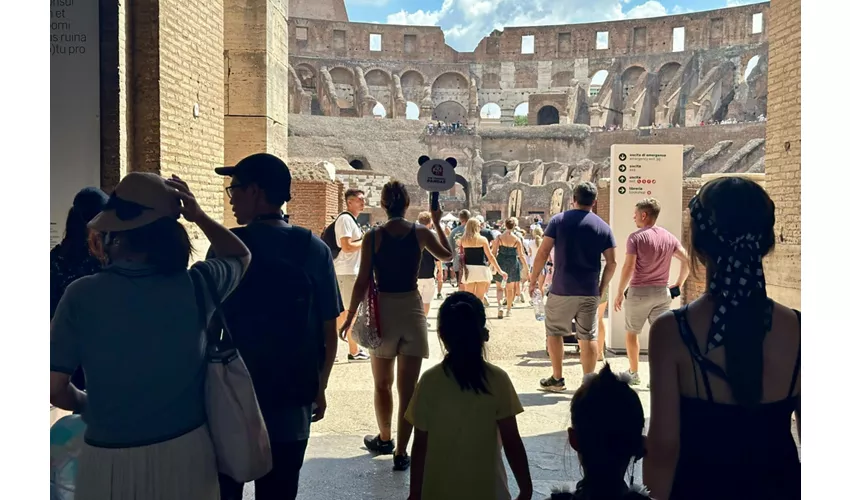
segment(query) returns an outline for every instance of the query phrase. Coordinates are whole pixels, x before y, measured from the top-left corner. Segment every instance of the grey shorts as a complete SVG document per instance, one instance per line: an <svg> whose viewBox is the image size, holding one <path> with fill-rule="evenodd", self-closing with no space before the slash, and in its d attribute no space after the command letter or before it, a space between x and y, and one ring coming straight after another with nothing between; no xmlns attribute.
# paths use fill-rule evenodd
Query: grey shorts
<svg viewBox="0 0 850 500"><path fill-rule="evenodd" d="M648 320L651 325L661 314L670 310L671 300L669 289L665 286L648 286L646 287L634 287L628 289L627 296L624 301L625 327L627 332L640 333Z"/></svg>
<svg viewBox="0 0 850 500"><path fill-rule="evenodd" d="M597 339L598 316L597 311L599 300L599 296L558 296L550 293L545 306L545 327L547 336L564 336L572 334L572 323L575 319L576 329L576 336L577 340L589 341Z"/></svg>
<svg viewBox="0 0 850 500"><path fill-rule="evenodd" d="M337 275L338 284L344 309L347 310L350 304L354 286L357 276L355 275Z"/></svg>

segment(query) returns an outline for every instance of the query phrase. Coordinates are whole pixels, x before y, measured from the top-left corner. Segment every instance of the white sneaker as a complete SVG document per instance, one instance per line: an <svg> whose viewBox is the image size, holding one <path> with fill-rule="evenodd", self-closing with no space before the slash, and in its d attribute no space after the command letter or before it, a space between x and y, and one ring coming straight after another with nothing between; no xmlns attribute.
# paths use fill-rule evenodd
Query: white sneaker
<svg viewBox="0 0 850 500"><path fill-rule="evenodd" d="M508 318L512 316L512 310L510 309L509 308L506 312L505 317L509 317Z"/></svg>

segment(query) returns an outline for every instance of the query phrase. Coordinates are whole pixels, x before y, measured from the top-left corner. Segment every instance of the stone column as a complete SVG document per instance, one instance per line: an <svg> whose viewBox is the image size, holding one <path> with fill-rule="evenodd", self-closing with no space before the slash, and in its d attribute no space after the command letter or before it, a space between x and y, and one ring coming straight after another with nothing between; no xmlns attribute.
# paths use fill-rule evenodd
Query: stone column
<svg viewBox="0 0 850 500"><path fill-rule="evenodd" d="M224 164L232 165L248 155L260 152L267 152L287 159L288 89L288 0L224 0L224 80L225 98L224 127ZM235 225L229 210L225 210L225 222L229 225Z"/></svg>

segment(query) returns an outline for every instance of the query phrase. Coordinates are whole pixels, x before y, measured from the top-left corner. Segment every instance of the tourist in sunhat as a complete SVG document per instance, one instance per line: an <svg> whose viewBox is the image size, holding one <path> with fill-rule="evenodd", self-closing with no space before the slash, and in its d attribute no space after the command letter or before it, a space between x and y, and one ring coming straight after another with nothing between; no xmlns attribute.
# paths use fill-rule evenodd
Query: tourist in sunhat
<svg viewBox="0 0 850 500"><path fill-rule="evenodd" d="M51 323L50 400L58 408L80 412L87 424L85 442L78 460L77 497L117 500L147 498L160 500L219 499L216 461L206 422L204 387L206 369L204 329L214 310L212 294L224 298L237 286L250 260L250 253L241 240L205 213L184 181L175 176L168 180L151 173L130 173L120 182L101 213L92 219L88 226L99 233L101 254L107 264L101 272L72 282L59 302ZM187 270L193 248L180 216L203 231L219 258L198 262ZM79 365L86 372L87 392L81 392L70 381L70 376ZM203 304L196 300L195 283L203 296Z"/></svg>

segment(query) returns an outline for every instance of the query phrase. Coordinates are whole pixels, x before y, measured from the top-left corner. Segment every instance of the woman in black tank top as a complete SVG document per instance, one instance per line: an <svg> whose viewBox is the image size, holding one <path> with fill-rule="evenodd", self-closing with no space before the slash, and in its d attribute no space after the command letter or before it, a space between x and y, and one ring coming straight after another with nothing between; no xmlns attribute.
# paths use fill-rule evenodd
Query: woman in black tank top
<svg viewBox="0 0 850 500"><path fill-rule="evenodd" d="M772 301L766 293L762 260L774 247L774 204L762 187L746 178L730 177L709 181L690 202L693 256L706 266L707 292L683 308L663 315L651 326L649 345L651 385L651 415L644 478L653 499L799 499L801 495L801 470L797 447L792 432L791 417L795 413L798 435L800 430L800 313Z"/></svg>
<svg viewBox="0 0 850 500"><path fill-rule="evenodd" d="M411 464L407 449L413 427L403 418L419 377L422 359L429 356L426 317L417 284L421 258L424 249L443 262L451 260L452 253L444 232L432 232L427 227L404 220L410 201L405 185L393 180L382 188L381 204L389 219L384 225L367 233L363 240L360 269L354 288L347 318L340 332L342 337L346 336L369 287L370 273L374 270L379 296L380 327L382 342L378 349L370 349L375 388L375 405L379 434L363 438L366 448L378 454L394 454L394 470L407 470ZM392 387L394 364L398 357L398 391L399 395L397 445L392 439ZM439 210L431 213L433 220L440 220L442 214Z"/></svg>

